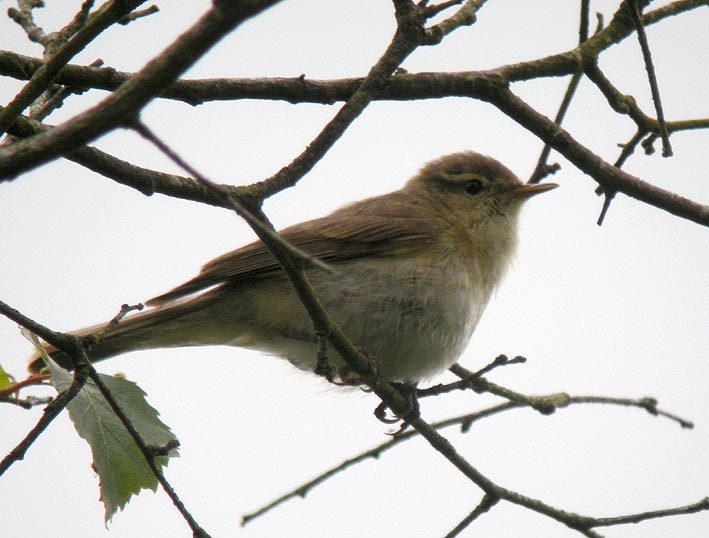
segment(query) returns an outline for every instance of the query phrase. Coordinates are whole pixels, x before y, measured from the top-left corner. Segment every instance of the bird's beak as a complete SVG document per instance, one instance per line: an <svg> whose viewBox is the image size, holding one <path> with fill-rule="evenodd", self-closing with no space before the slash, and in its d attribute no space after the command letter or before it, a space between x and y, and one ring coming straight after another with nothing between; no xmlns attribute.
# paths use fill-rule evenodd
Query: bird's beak
<svg viewBox="0 0 709 538"><path fill-rule="evenodd" d="M553 183L544 183L542 184L525 184L515 188L510 193L511 195L525 199L544 192L552 190L558 187L560 185Z"/></svg>

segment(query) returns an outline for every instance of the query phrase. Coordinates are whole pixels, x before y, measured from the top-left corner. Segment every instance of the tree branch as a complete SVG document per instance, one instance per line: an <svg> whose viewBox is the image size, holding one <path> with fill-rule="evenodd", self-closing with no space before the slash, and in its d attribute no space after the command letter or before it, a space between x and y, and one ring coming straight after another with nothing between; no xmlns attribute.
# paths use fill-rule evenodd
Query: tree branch
<svg viewBox="0 0 709 538"><path fill-rule="evenodd" d="M569 133L524 102L506 87L497 87L488 92L486 100L550 145L581 170L592 177L605 189L619 192L675 215L709 227L709 206L703 205L648 183L608 163L574 139Z"/></svg>
<svg viewBox="0 0 709 538"><path fill-rule="evenodd" d="M95 106L54 129L0 149L0 177L8 178L28 170L76 148L115 128L123 126L138 114L147 103L194 63L220 39L245 20L276 3L278 0L252 0L230 1L223 0L216 2L204 16L157 57L146 65L139 73L124 84L113 94Z"/></svg>
<svg viewBox="0 0 709 538"><path fill-rule="evenodd" d="M535 60L506 65L487 71L472 71L453 74L436 73L403 74L394 76L376 96L375 100L400 100L440 98L467 95L455 89L463 87L473 79L483 76L494 77L510 82L524 81L536 78L572 75L583 67L583 58L597 57L600 52L628 37L633 29L632 24L620 27L616 24L600 32L575 49ZM302 77L282 78L220 78L197 80L177 80L156 98L179 100L194 105L210 101L247 99L280 100L292 103L310 103L331 104L349 99L363 82L363 78L348 78L336 80L313 80ZM67 64L54 81L65 85L114 91L136 75L109 68L94 68ZM6 51L0 51L0 74L20 79L27 79L43 64L41 60ZM706 0L681 0L642 15L642 21L646 27L662 20L709 4Z"/></svg>
<svg viewBox="0 0 709 538"><path fill-rule="evenodd" d="M114 0L103 6L93 15L89 19L88 23L82 28L45 63L44 63L34 72L30 81L20 92L0 113L0 135L6 132L8 128L22 112L27 107L45 91L62 68L91 41L99 35L107 28L129 13L146 0Z"/></svg>
<svg viewBox="0 0 709 538"><path fill-rule="evenodd" d="M350 458L320 474L253 512L242 516L242 526L263 515L289 500L299 497L304 498L311 490L349 468L368 459L379 459L383 453L417 436L419 432L410 430L395 436L389 440ZM536 399L548 398L524 396L474 412L431 423L430 427L437 430L456 426L460 426L462 432L468 432L475 422L515 409L534 406L530 402ZM645 410L654 416L661 416L677 422L684 428L693 427L691 422L664 411L658 410L656 401L652 398L642 398L638 399L597 396L570 396L566 407L585 404L595 404L629 406ZM569 525L582 523L585 528L635 522L625 521L621 518L593 518L556 510L551 517ZM490 482L491 490L485 494L495 499L503 499L534 509L534 503L540 503L538 511L547 510L541 502L503 488ZM507 492L507 496L496 497L497 488ZM673 515L681 509L669 509L667 515ZM700 502L700 506L694 511L707 510ZM659 514L665 511L643 513L646 514ZM637 514L627 518L639 518ZM508 393L519 394L507 389ZM663 517L661 514L649 517ZM515 502L523 498L524 502ZM458 375L463 374L463 368Z"/></svg>

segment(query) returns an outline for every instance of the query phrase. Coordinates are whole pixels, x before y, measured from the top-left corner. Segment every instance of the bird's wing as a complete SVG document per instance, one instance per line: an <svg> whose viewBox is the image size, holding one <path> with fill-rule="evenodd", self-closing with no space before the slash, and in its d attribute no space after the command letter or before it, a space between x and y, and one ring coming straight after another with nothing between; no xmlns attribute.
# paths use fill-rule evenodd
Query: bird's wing
<svg viewBox="0 0 709 538"><path fill-rule="evenodd" d="M311 221L288 228L280 232L281 237L296 247L315 257L328 263L334 263L363 256L384 256L416 249L433 240L437 235L435 220L428 218L413 218L406 207L397 206L385 208L378 214L361 214L354 205L327 217ZM260 240L221 256L207 263L196 277L166 293L150 300L149 305L161 305L214 285L256 277L279 269L279 265Z"/></svg>

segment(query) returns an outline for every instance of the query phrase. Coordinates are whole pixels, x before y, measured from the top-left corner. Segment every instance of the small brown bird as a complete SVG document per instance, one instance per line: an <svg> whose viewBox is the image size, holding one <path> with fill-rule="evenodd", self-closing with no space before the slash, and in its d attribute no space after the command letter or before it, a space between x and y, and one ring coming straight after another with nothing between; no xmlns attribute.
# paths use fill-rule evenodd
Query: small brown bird
<svg viewBox="0 0 709 538"><path fill-rule="evenodd" d="M332 266L334 273L313 267L307 274L322 304L353 343L375 356L382 378L387 381L416 382L450 367L464 350L492 294L508 266L516 246L518 213L523 201L536 194L555 188L555 184L524 185L510 170L492 158L469 151L446 156L429 163L400 190L354 203L325 217L298 224L280 232L285 240ZM207 263L195 278L147 302L151 309L128 317L106 331L101 340L88 351L92 362L135 350L187 346L220 345L240 346L285 358L302 369L314 369L318 349L311 322L282 270L259 240ZM64 367L72 365L69 357L52 348L49 353ZM34 356L29 369L36 372L44 366L41 358ZM104 324L75 332L83 336L103 330ZM329 352L334 366L343 365L342 359L333 351Z"/></svg>

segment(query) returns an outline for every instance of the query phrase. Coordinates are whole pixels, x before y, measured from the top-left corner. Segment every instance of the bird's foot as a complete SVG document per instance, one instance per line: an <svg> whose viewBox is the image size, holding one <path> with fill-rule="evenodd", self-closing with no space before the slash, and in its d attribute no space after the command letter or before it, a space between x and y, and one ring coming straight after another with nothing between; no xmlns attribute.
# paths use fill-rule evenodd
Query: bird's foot
<svg viewBox="0 0 709 538"><path fill-rule="evenodd" d="M382 382L382 378L379 363L375 356L370 352L362 348L359 348L360 353L365 357L368 363L368 372L363 374L358 373L352 370L348 365L344 365L337 369L337 375L338 381L333 381L336 385L345 386L360 386L366 392L372 392L378 389Z"/></svg>
<svg viewBox="0 0 709 538"><path fill-rule="evenodd" d="M416 385L400 383L391 383L407 400L407 409L402 413L397 413L392 417L387 416L388 405L384 402L378 405L374 412L375 417L382 422L386 424L394 424L401 422L399 429L390 435L396 436L401 434L410 426L412 422L420 417L420 409L416 393Z"/></svg>

